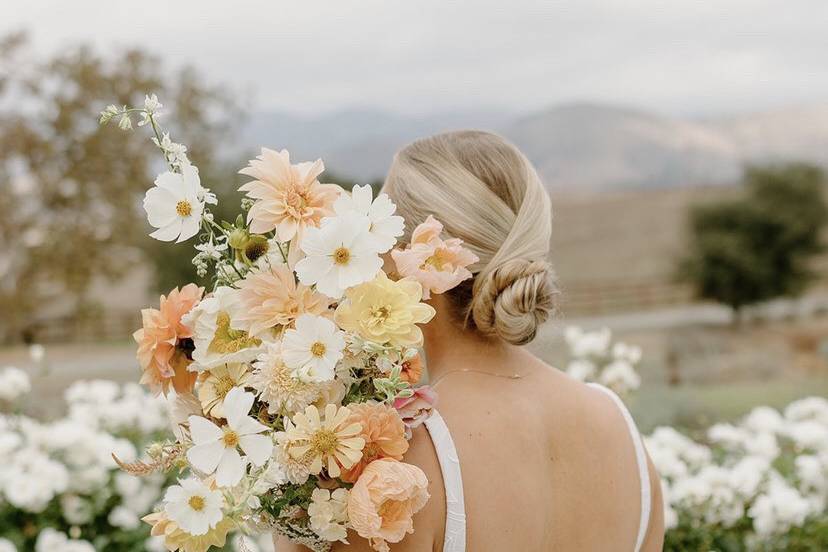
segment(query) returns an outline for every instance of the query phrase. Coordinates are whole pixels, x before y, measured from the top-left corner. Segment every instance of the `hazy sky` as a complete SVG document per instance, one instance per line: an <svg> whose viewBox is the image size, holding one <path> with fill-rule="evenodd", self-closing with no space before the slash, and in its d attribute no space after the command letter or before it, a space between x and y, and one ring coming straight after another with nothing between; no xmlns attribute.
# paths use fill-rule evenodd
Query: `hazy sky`
<svg viewBox="0 0 828 552"><path fill-rule="evenodd" d="M106 48L141 45L165 57L168 64L193 63L215 80L234 83L239 89L255 91L257 108L313 113L349 107L376 107L411 114L460 108L494 107L523 112L570 100L597 100L630 104L677 114L721 113L828 100L828 0L572 0L565 2L545 0L456 1L442 0L360 0L323 2L304 0L145 0L132 2L88 0L0 0L0 32L28 28L37 47L45 52L79 41L90 41Z"/></svg>

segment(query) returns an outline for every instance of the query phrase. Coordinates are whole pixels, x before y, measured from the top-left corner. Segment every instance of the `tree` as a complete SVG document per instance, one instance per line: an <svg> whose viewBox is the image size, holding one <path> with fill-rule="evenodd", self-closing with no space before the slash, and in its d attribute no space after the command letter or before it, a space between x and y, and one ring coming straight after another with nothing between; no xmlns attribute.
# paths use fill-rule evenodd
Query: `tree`
<svg viewBox="0 0 828 552"><path fill-rule="evenodd" d="M237 125L239 110L227 92L203 82L197 73L188 68L165 74L158 59L136 49L102 57L84 44L64 51L51 59L39 60L31 51L24 33L0 38L0 313L0 339L17 336L34 323L44 306L62 302L70 314L82 311L94 303L89 291L94 281L119 278L142 260L165 262L155 255L146 235L149 231L140 201L161 166L157 152L143 134L122 132L115 125L99 127L96 114L108 103L141 104L145 93L155 92L163 99L175 139L188 145L191 159L197 160L205 185L219 192L233 184L236 170L220 162L219 147L233 142L227 136Z"/></svg>
<svg viewBox="0 0 828 552"><path fill-rule="evenodd" d="M699 297L720 302L733 308L737 321L742 307L782 296L795 296L803 291L815 276L810 266L812 258L823 249L820 238L822 229L828 219L828 209L825 202L825 180L823 172L818 167L802 164L781 165L747 168L745 175L745 194L737 199L692 207L690 212L688 253L680 265L680 278L691 283Z"/></svg>

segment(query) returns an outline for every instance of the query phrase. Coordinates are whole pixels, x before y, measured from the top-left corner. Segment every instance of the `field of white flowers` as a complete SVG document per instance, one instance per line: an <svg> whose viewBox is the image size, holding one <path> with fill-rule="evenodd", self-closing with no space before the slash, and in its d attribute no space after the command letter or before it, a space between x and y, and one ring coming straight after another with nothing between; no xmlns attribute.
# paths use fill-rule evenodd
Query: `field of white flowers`
<svg viewBox="0 0 828 552"><path fill-rule="evenodd" d="M149 526L140 520L160 502L167 481L157 475L139 478L120 472L111 453L128 462L137 459L138 452L170 432L168 405L163 398L152 398L141 386L101 380L76 382L65 391L66 415L48 423L20 414L18 409L32 388L25 371L9 367L0 372L0 552L24 551L47 552L132 552L165 550L162 540L150 536ZM657 427L644 441L662 477L667 528L666 551L828 551L828 399L813 397L792 402L782 411L759 406L736 423L719 423L696 435L686 435L670 427ZM613 341L609 331L588 332L572 328L565 333L571 356L568 372L576 378L603 382L623 395L633 393L641 383L635 368L642 356L639 348ZM273 550L265 535L258 544L246 539L246 550ZM237 540L226 549L239 549Z"/></svg>

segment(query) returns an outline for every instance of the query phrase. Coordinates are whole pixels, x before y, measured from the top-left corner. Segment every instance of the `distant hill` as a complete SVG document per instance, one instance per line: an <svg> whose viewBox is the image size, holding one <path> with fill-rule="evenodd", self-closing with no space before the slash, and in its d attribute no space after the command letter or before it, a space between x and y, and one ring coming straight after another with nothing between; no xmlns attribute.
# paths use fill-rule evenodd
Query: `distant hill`
<svg viewBox="0 0 828 552"><path fill-rule="evenodd" d="M321 156L335 173L362 181L383 178L395 151L410 141L436 132L464 128L495 130L515 142L535 164L551 190L570 192L726 184L736 180L746 162L802 160L828 165L828 105L806 106L705 120L684 120L636 109L603 104L576 103L556 106L546 110L517 117L513 114L486 110L440 113L418 118L402 116L371 109L341 111L313 118L306 118L280 113L258 113L244 132L244 144L289 148L297 160Z"/></svg>

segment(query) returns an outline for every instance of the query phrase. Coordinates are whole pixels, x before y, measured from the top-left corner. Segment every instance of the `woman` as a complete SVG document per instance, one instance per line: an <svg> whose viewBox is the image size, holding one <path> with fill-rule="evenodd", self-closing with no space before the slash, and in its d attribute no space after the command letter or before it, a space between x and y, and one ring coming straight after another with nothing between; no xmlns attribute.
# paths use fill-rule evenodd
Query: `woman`
<svg viewBox="0 0 828 552"><path fill-rule="evenodd" d="M419 466L429 477L431 500L414 518L415 533L390 548L395 552L530 551L656 551L662 548L663 528L660 483L627 410L616 396L604 388L583 384L548 366L520 346L531 342L541 324L553 314L557 292L548 260L551 230L550 200L532 165L515 147L494 134L470 131L443 134L415 142L397 153L384 187L406 222L406 237L431 214L445 225L444 237L460 238L480 259L471 269L475 277L444 294L431 296L437 317L425 327L425 353L431 385L439 392L439 411L415 431L405 461ZM333 550L370 551L369 543L352 533L349 545L337 544ZM278 552L304 548L278 541Z"/></svg>

